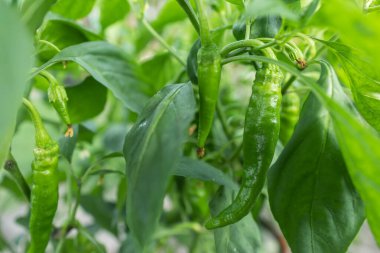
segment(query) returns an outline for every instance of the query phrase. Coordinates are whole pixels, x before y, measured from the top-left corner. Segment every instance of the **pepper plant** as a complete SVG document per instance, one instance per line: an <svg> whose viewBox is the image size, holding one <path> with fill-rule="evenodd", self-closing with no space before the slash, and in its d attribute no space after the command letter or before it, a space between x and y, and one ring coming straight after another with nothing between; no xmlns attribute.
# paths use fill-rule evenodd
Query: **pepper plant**
<svg viewBox="0 0 380 253"><path fill-rule="evenodd" d="M264 252L324 253L371 252L361 247L361 239L371 233L373 252L378 252L380 243L380 54L378 48L380 38L379 19L380 1L376 0L132 0L0 0L0 165L0 252L56 253L71 252L109 252L132 253L171 252Z"/></svg>

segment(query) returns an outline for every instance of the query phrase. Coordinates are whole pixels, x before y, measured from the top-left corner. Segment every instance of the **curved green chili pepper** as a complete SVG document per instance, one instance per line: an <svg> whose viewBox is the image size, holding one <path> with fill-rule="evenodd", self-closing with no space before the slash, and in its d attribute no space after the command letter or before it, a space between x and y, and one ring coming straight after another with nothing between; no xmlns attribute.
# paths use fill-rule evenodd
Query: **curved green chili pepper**
<svg viewBox="0 0 380 253"><path fill-rule="evenodd" d="M67 126L68 128L65 134L66 137L72 137L74 133L73 134L73 130L71 120L68 112L67 103L68 99L67 94L65 88L61 85L59 85L57 81L55 79L49 72L45 71L41 71L40 74L46 78L49 81L50 85L48 89L48 97L49 101L53 106L61 118Z"/></svg>
<svg viewBox="0 0 380 253"><path fill-rule="evenodd" d="M204 147L208 136L211 130L217 103L219 92L219 86L221 75L221 57L217 45L212 41L208 25L207 18L202 8L201 2L196 0L199 15L201 40L201 47L198 52L197 59L198 57L198 80L200 103L198 135L198 156L200 157L204 156Z"/></svg>
<svg viewBox="0 0 380 253"><path fill-rule="evenodd" d="M281 122L280 133L279 137L282 143L285 145L289 140L293 134L295 127L298 122L299 119L300 109L301 104L300 99L298 95L295 91L291 90L288 92L283 96L281 110Z"/></svg>
<svg viewBox="0 0 380 253"><path fill-rule="evenodd" d="M266 178L266 174L273 158L276 145L278 141L280 126L281 88L281 84L283 77L282 73L278 66L271 64L263 64L263 68L259 69L256 73L256 77L252 89L252 93L246 114L243 139L244 171L241 187L233 203L206 223L206 228L211 229L228 225L237 222L249 213L252 208L264 185ZM264 50L267 56L276 57L272 54L268 54L268 50Z"/></svg>
<svg viewBox="0 0 380 253"><path fill-rule="evenodd" d="M31 237L31 241L28 253L44 253L50 238L51 232L53 227L52 224L58 203L58 177L56 171L58 164L59 146L48 134L36 109L28 100L24 99L23 102L29 112L35 127L35 134L36 146L34 150L34 156L35 158L32 164L32 178L31 201L31 214L29 224L30 233Z"/></svg>

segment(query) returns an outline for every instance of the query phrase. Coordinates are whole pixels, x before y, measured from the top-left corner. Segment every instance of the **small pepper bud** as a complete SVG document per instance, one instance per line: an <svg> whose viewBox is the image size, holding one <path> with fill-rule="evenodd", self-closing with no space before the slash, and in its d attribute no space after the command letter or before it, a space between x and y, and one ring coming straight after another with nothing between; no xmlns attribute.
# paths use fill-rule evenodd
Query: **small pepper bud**
<svg viewBox="0 0 380 253"><path fill-rule="evenodd" d="M52 83L49 88L48 91L48 97L49 101L53 106L67 126L68 128L65 134L66 137L72 137L73 135L73 130L70 117L69 116L67 106L68 97L65 89L63 86L56 83Z"/></svg>

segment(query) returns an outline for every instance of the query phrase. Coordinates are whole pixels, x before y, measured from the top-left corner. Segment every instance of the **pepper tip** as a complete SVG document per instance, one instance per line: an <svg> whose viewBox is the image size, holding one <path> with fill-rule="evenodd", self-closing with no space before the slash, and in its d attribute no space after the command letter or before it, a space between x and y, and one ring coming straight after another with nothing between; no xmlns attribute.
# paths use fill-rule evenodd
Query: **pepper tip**
<svg viewBox="0 0 380 253"><path fill-rule="evenodd" d="M197 150L197 154L198 158L201 158L205 156L205 148L201 147L200 146Z"/></svg>

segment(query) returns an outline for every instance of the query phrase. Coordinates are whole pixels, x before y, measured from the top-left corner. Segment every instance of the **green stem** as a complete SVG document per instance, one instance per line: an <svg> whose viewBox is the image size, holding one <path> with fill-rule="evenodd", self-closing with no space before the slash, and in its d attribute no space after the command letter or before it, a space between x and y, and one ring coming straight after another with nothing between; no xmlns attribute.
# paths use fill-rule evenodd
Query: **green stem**
<svg viewBox="0 0 380 253"><path fill-rule="evenodd" d="M234 42L231 43L222 48L221 52L221 56L225 58L231 51L242 48L249 47L256 51L261 50L262 50L265 55L271 58L276 58L275 54L273 52L269 47L277 43L275 42L277 41L272 41L265 44L259 40L255 39L249 39L247 40L242 40Z"/></svg>
<svg viewBox="0 0 380 253"><path fill-rule="evenodd" d="M57 46L50 42L45 40L39 40L38 42L46 45L58 52L58 53L62 51L57 47Z"/></svg>
<svg viewBox="0 0 380 253"><path fill-rule="evenodd" d="M251 23L249 19L249 18L246 19L245 28L246 26L245 35L245 40L248 40L250 37L250 33Z"/></svg>
<svg viewBox="0 0 380 253"><path fill-rule="evenodd" d="M8 171L16 182L18 186L28 201L29 203L30 201L31 191L29 186L26 181L21 172L16 161L13 156L11 152L9 151L7 160L4 164L4 169Z"/></svg>
<svg viewBox="0 0 380 253"><path fill-rule="evenodd" d="M175 49L170 46L156 31L150 24L147 20L143 18L142 21L143 24L146 28L161 44L163 46L178 60L178 62L184 66L186 66L186 62L180 58L178 54L175 50Z"/></svg>
<svg viewBox="0 0 380 253"><path fill-rule="evenodd" d="M200 27L200 35L202 46L206 46L211 44L212 43L209 26L208 23L207 15L204 9L203 10L203 5L202 0L195 0L195 1L197 8L198 15Z"/></svg>
<svg viewBox="0 0 380 253"><path fill-rule="evenodd" d="M76 213L78 209L80 200L81 192L81 186L82 184L80 180L77 180L77 189L76 194L74 207L70 209L69 217L68 217L66 222L61 231L61 237L58 244L55 252L58 253L60 253L62 250L63 244L64 244L66 240L66 236L69 228L75 221Z"/></svg>
<svg viewBox="0 0 380 253"><path fill-rule="evenodd" d="M23 98L23 103L24 105L28 110L35 128L35 134L36 146L37 148L41 148L50 147L54 141L52 140L42 122L41 117L37 110L28 99Z"/></svg>
<svg viewBox="0 0 380 253"><path fill-rule="evenodd" d="M295 76L291 76L288 81L284 84L281 90L281 93L284 94L285 94L287 90L292 84L296 79L296 77Z"/></svg>
<svg viewBox="0 0 380 253"><path fill-rule="evenodd" d="M43 70L38 73L38 74L43 77L48 81L51 86L56 85L54 86L58 85L58 83L54 76L49 72L45 70Z"/></svg>
<svg viewBox="0 0 380 253"><path fill-rule="evenodd" d="M224 113L221 107L220 101L219 101L216 106L216 110L217 114L222 126L222 128L226 135L229 140L233 139L232 138L232 135L228 126L228 124Z"/></svg>
<svg viewBox="0 0 380 253"><path fill-rule="evenodd" d="M195 12L190 3L188 0L177 0L178 3L186 13L190 20L190 21L198 34L200 34L200 31L199 22Z"/></svg>

